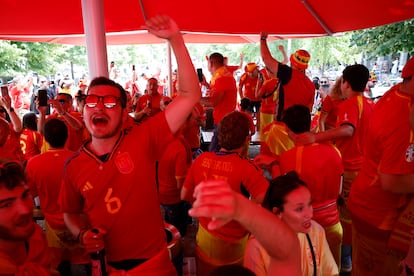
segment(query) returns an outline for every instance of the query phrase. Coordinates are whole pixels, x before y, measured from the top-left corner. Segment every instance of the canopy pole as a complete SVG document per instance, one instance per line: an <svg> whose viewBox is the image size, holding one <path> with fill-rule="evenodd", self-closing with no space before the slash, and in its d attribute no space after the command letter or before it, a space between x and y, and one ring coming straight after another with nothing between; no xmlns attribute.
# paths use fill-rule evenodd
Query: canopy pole
<svg viewBox="0 0 414 276"><path fill-rule="evenodd" d="M103 1L99 0L82 0L82 14L85 33L87 54L88 58L89 78L92 79L96 77L102 76L109 77L108 67L105 28L104 12Z"/></svg>
<svg viewBox="0 0 414 276"><path fill-rule="evenodd" d="M171 47L168 41L166 42L167 52L167 59L168 77L168 91L167 96L172 97L173 92L172 81L172 54Z"/></svg>
<svg viewBox="0 0 414 276"><path fill-rule="evenodd" d="M319 16L306 0L301 0L301 1L305 7L312 15L315 19L322 27L327 33L330 36L334 35L333 34L333 33L328 27L322 20Z"/></svg>
<svg viewBox="0 0 414 276"><path fill-rule="evenodd" d="M139 0L141 11L141 12L143 16L144 22L148 20L147 19L144 7L143 2L142 0Z"/></svg>

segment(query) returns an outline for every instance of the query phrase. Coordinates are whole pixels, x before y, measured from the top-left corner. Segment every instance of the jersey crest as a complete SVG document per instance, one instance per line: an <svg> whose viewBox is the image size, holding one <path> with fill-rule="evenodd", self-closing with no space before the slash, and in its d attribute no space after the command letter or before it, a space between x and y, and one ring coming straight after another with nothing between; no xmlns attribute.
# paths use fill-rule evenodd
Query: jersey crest
<svg viewBox="0 0 414 276"><path fill-rule="evenodd" d="M409 145L406 151L405 157L407 162L413 162L414 160L414 144L410 144L412 145Z"/></svg>

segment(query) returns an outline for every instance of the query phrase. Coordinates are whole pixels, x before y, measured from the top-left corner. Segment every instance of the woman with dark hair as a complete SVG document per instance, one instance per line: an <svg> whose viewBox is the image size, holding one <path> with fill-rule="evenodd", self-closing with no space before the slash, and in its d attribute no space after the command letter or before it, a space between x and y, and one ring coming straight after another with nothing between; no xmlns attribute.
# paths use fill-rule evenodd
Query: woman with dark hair
<svg viewBox="0 0 414 276"><path fill-rule="evenodd" d="M297 233L301 250L301 261L302 275L306 276L319 275L339 275L338 267L333 257L326 239L324 229L316 222L312 220L313 213L311 195L307 185L300 179L295 171L291 171L286 174L278 177L272 180L261 205L273 213L286 223ZM270 261L270 257L259 242L252 235L246 246L244 265L251 270L257 275L267 275Z"/></svg>
<svg viewBox="0 0 414 276"><path fill-rule="evenodd" d="M43 137L41 133L37 131L37 115L33 112L28 112L23 117L23 130L20 135L20 143L23 154L26 161L32 157L41 153L41 151L43 144Z"/></svg>

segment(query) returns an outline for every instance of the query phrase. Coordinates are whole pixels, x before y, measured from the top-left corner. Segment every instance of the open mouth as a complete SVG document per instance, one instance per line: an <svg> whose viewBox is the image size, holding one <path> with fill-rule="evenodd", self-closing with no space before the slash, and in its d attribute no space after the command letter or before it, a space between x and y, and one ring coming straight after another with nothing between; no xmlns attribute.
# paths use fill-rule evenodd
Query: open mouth
<svg viewBox="0 0 414 276"><path fill-rule="evenodd" d="M311 221L307 221L302 224L305 229L309 229L311 226Z"/></svg>
<svg viewBox="0 0 414 276"><path fill-rule="evenodd" d="M16 226L21 227L26 227L33 222L32 217L30 216L26 216L24 217L23 217L16 222Z"/></svg>
<svg viewBox="0 0 414 276"><path fill-rule="evenodd" d="M92 121L93 124L98 126L101 125L106 125L108 123L108 119L104 117L98 116L97 116L93 118Z"/></svg>

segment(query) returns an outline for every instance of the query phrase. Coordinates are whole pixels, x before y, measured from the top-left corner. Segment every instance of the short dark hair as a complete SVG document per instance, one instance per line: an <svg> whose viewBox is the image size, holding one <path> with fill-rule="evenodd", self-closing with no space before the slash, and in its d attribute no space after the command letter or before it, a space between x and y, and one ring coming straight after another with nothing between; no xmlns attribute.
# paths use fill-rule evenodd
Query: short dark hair
<svg viewBox="0 0 414 276"><path fill-rule="evenodd" d="M361 64L353 64L355 65L350 65L346 67L343 71L343 76L342 74L343 82L345 82L345 81L349 83L353 91L360 92L364 92L367 83L370 77L370 75L369 71L367 67Z"/></svg>
<svg viewBox="0 0 414 276"><path fill-rule="evenodd" d="M13 190L16 186L22 185L26 183L26 179L24 169L21 163L17 161L13 160L2 159L1 161L0 159L0 187L4 187L9 190Z"/></svg>
<svg viewBox="0 0 414 276"><path fill-rule="evenodd" d="M33 112L27 112L23 117L22 122L23 128L27 128L34 131L37 131L37 117L35 113Z"/></svg>
<svg viewBox="0 0 414 276"><path fill-rule="evenodd" d="M309 108L303 105L293 105L283 111L281 120L285 123L290 130L296 134L306 132L310 130L311 120L311 116Z"/></svg>
<svg viewBox="0 0 414 276"><path fill-rule="evenodd" d="M65 93L59 93L55 96L62 96L66 97L67 100L71 102L73 101L73 98L71 94Z"/></svg>
<svg viewBox="0 0 414 276"><path fill-rule="evenodd" d="M88 90L88 95L90 89L96 86L102 85L111 86L119 90L120 94L120 99L122 108L126 108L127 104L127 97L126 92L122 86L118 83L106 77L100 76L102 77L97 77L93 79L89 85Z"/></svg>
<svg viewBox="0 0 414 276"><path fill-rule="evenodd" d="M224 65L224 59L223 55L217 52L213 53L209 56L209 62L210 60L213 64L220 65Z"/></svg>
<svg viewBox="0 0 414 276"><path fill-rule="evenodd" d="M218 126L218 140L219 146L227 150L233 150L242 147L246 140L250 132L250 123L249 119L246 114L237 111L233 111L225 116L220 122Z"/></svg>
<svg viewBox="0 0 414 276"><path fill-rule="evenodd" d="M66 125L62 120L55 118L51 118L46 121L43 127L43 131L45 139L53 148L63 148L67 140L68 136L68 129Z"/></svg>
<svg viewBox="0 0 414 276"><path fill-rule="evenodd" d="M262 205L265 208L271 211L275 207L282 211L283 211L283 207L286 202L286 196L292 192L300 187L307 187L306 183L300 179L296 171L291 171L282 176L277 177L270 181L269 186L266 192Z"/></svg>

